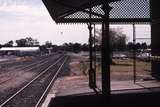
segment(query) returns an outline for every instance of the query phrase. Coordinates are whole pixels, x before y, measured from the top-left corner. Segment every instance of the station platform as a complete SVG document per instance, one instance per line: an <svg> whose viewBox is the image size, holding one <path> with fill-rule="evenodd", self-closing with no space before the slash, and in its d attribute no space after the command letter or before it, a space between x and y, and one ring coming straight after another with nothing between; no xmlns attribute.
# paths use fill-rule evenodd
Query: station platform
<svg viewBox="0 0 160 107"><path fill-rule="evenodd" d="M66 107L70 106L70 103L72 105L80 103L78 107L83 107L81 106L88 107L87 105L93 105L90 107L94 107L97 103L102 103L102 104L106 102L102 102L105 98L99 94L100 95L95 94L93 90L91 90L88 86L88 77L84 76L68 76L66 77L58 78L51 89L50 89L49 93L44 102L42 105L42 107ZM152 98L152 100L155 101L157 100L153 100L156 97L160 98L160 82L158 81L153 80L151 81L141 81L134 83L132 82L134 81L112 81L111 84L111 95L114 100L112 103L115 102L118 104L117 101L120 103L121 100L128 101L128 104L133 103L134 106L134 102L137 103L141 104L147 103L140 100L145 99L146 101ZM99 80L97 83L98 87L102 87L100 86L101 82ZM96 100L94 103L92 102L95 100ZM148 103L151 104L153 103Z"/></svg>

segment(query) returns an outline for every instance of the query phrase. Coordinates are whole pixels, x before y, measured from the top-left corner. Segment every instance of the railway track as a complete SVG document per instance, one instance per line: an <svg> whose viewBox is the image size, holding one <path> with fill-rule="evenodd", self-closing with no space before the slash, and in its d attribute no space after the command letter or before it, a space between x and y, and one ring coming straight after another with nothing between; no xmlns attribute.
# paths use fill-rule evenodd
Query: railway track
<svg viewBox="0 0 160 107"><path fill-rule="evenodd" d="M54 55L54 57L50 56L49 58L46 58L42 60L32 63L28 65L24 65L23 67L18 68L14 70L9 71L9 70L6 72L1 74L3 75L0 75L0 78L5 78L4 77L6 78L2 80L4 81L1 80L3 79L1 79L0 84L0 85L4 84L9 81L11 81L15 78L17 77L15 76L10 76L10 77L6 79L7 78L4 76L9 75L12 73L13 74L18 71L22 72L26 73L24 72L29 72L29 71L33 72L37 74L47 67L52 63L53 63L53 61L58 59L58 58L62 56L60 55Z"/></svg>
<svg viewBox="0 0 160 107"><path fill-rule="evenodd" d="M51 64L53 63L63 55L52 55L46 58L46 56L42 61L38 61L35 63L33 63L29 65L25 65L22 67L18 69L13 70L4 72L4 73L2 72L0 76L0 88L1 86L0 93L0 103L2 102L13 93L16 93L14 92L22 87L30 81L30 80L41 72ZM13 86L11 87L10 86L10 83L11 85L13 80L13 84L17 84L17 80L18 81L20 80L18 79L20 75L14 75L16 74L18 73L16 72L21 73L21 75L25 74L27 72L31 72L28 74L32 73L33 74L34 72L34 75L28 79L25 79L25 78L23 75L21 78L23 77L24 79L21 79L18 86L13 87ZM8 92L6 93L3 92L3 87L7 87L6 86L11 88L6 90Z"/></svg>
<svg viewBox="0 0 160 107"><path fill-rule="evenodd" d="M32 63L25 65L22 66L16 69L17 70L23 70L27 71L31 70L35 68L37 68L44 65L45 64L49 62L50 62L51 59L51 61L56 59L60 56L59 55L55 55L52 60L51 58L52 56L42 59ZM57 58L57 56L58 56L58 57ZM55 59L55 57L56 57L56 58Z"/></svg>
<svg viewBox="0 0 160 107"><path fill-rule="evenodd" d="M43 63L44 63L49 60L50 60L50 58L54 55L48 55L50 56L45 56L44 58L44 56L33 60L31 61L21 61L20 63L20 61L16 63L12 62L8 65L6 64L0 65L1 66L0 71L0 75L2 73L12 71L10 72L21 70L25 70L30 69L30 70L37 67L41 65L43 65ZM53 56L57 56L57 54L56 54ZM13 66L10 65L11 63L12 65Z"/></svg>
<svg viewBox="0 0 160 107"><path fill-rule="evenodd" d="M53 55L46 55L48 56L35 57L30 60L24 61L20 60L18 61L14 60L3 62L0 63L0 66L7 68L14 67L15 68L19 68L24 66L25 65L29 65L34 63L39 62L48 58Z"/></svg>
<svg viewBox="0 0 160 107"><path fill-rule="evenodd" d="M0 107L36 107L34 106L38 107L41 103L41 102L45 96L48 90L54 81L57 77L61 70L62 70L63 66L67 60L68 57L66 56L67 57L62 56L62 57L58 59L55 63L50 64L47 68L42 71L33 79L20 89L15 93L9 97L2 103L1 102Z"/></svg>

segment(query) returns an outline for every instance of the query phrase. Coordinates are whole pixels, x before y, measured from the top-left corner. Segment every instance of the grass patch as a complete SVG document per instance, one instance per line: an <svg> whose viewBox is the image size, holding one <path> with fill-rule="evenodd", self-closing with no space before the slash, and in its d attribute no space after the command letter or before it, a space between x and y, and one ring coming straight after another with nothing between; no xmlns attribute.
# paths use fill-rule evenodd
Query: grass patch
<svg viewBox="0 0 160 107"><path fill-rule="evenodd" d="M133 59L113 59L114 63L114 64L111 65L111 72L115 72L119 73L126 72L133 72ZM137 60L136 63L136 71L139 72L150 72L151 70L151 64L150 62L146 62ZM87 62L81 61L80 66L81 70L86 74L88 74L89 64L89 62ZM99 73L101 72L101 65L102 64L98 63L96 65L96 72Z"/></svg>

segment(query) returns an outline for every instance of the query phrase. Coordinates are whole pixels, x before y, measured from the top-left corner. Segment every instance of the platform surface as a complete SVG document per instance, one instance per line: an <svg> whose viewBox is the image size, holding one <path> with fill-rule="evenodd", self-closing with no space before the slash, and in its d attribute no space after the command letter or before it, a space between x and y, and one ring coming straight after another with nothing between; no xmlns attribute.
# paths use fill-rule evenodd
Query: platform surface
<svg viewBox="0 0 160 107"><path fill-rule="evenodd" d="M50 90L48 95L45 101L44 102L42 107L47 107L51 101L52 100L56 98L60 98L65 96L80 95L86 95L86 93L94 93L94 91L88 87L88 77L84 76L68 76L66 77L58 78ZM130 94L137 93L146 93L159 92L160 90L160 82L153 80L151 81L140 81L135 83L132 81L112 81L111 84L111 93L114 95L130 93ZM96 83L99 85L99 88L101 83L100 81Z"/></svg>

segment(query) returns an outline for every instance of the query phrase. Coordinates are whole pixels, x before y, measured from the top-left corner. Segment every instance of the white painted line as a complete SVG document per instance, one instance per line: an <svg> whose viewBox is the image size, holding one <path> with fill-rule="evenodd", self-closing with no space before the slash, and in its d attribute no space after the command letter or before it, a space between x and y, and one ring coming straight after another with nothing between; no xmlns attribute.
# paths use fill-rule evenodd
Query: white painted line
<svg viewBox="0 0 160 107"><path fill-rule="evenodd" d="M55 98L55 94L48 94L44 102L41 107L48 107L50 102L52 98Z"/></svg>

